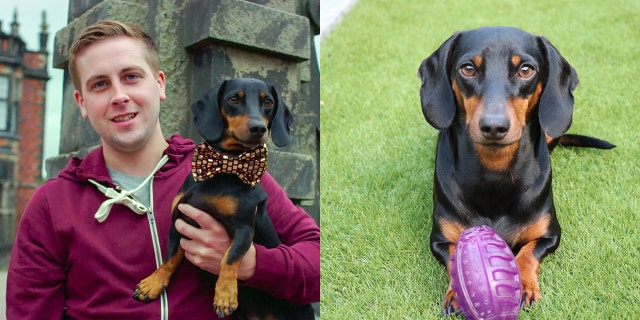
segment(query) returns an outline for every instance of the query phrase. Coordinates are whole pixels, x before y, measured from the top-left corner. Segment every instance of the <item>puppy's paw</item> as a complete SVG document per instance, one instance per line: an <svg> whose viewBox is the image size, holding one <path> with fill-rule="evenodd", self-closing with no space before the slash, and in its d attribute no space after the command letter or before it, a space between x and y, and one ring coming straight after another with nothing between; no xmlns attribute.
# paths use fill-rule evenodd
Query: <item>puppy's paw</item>
<svg viewBox="0 0 640 320"><path fill-rule="evenodd" d="M220 318L228 316L237 310L238 304L237 298L238 296L237 281L233 280L223 281L220 277L216 285L214 300L214 307L215 311Z"/></svg>
<svg viewBox="0 0 640 320"><path fill-rule="evenodd" d="M134 290L133 298L137 300L147 302L158 298L161 293L166 289L169 283L170 274L166 274L159 269L148 277L139 282Z"/></svg>

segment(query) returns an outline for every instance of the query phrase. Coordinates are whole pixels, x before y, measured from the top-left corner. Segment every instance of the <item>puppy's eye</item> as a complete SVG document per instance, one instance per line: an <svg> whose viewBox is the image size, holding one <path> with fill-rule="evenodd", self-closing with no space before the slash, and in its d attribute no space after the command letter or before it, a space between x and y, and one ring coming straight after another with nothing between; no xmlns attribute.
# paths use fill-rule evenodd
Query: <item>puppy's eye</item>
<svg viewBox="0 0 640 320"><path fill-rule="evenodd" d="M234 96L232 97L227 100L229 104L236 105L240 103L240 99L238 97Z"/></svg>
<svg viewBox="0 0 640 320"><path fill-rule="evenodd" d="M536 72L533 66L525 64L523 64L520 68L518 74L519 77L526 79L531 78L535 73Z"/></svg>
<svg viewBox="0 0 640 320"><path fill-rule="evenodd" d="M475 76L476 72L476 70L475 66L469 63L468 63L461 65L460 70L461 74L466 77L471 77Z"/></svg>
<svg viewBox="0 0 640 320"><path fill-rule="evenodd" d="M267 99L263 102L263 106L267 109L271 109L272 108L274 104L273 101Z"/></svg>

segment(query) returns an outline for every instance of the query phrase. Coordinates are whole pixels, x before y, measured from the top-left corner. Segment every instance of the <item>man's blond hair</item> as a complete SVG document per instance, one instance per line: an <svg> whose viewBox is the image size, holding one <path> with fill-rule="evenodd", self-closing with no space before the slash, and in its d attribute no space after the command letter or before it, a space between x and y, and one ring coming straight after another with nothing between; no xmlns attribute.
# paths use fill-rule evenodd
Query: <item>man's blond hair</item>
<svg viewBox="0 0 640 320"><path fill-rule="evenodd" d="M102 20L87 27L73 43L69 51L69 57L68 66L69 72L76 90L82 91L82 89L76 63L77 55L84 49L94 44L103 40L121 36L128 37L142 41L147 46L147 61L152 71L156 74L160 69L159 59L157 48L151 37L139 27L132 24L111 20Z"/></svg>

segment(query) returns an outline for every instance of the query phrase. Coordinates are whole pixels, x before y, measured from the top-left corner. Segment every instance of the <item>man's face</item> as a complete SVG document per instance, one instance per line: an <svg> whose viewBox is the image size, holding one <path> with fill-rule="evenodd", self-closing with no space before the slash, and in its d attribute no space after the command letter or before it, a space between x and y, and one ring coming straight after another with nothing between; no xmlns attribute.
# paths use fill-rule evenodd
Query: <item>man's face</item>
<svg viewBox="0 0 640 320"><path fill-rule="evenodd" d="M160 133L159 124L160 101L165 99L165 78L162 71L156 72L152 71L146 58L147 50L142 41L126 37L116 37L95 43L79 52L76 62L81 85L74 93L75 100L81 110L83 118L88 118L92 126L101 138L103 146L123 152L135 152L144 147L154 134Z"/></svg>

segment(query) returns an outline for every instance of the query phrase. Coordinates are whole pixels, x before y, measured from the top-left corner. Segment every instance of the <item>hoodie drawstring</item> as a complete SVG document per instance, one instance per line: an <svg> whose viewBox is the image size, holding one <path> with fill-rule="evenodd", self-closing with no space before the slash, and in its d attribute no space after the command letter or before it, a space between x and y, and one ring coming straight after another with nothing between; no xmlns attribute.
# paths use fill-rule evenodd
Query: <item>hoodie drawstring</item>
<svg viewBox="0 0 640 320"><path fill-rule="evenodd" d="M128 207L137 214L142 215L146 214L149 210L146 206L135 199L132 195L139 190L149 182L158 170L168 161L169 157L164 155L151 173L144 180L139 186L134 189L129 191L125 190L118 191L113 188L109 188L104 186L92 179L88 179L88 181L96 186L98 190L104 194L108 199L103 202L97 211L94 216L97 221L101 223L106 220L110 212L111 208L114 204L122 204Z"/></svg>

